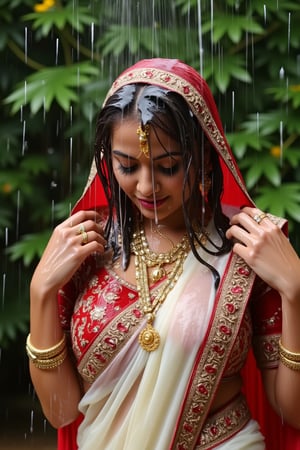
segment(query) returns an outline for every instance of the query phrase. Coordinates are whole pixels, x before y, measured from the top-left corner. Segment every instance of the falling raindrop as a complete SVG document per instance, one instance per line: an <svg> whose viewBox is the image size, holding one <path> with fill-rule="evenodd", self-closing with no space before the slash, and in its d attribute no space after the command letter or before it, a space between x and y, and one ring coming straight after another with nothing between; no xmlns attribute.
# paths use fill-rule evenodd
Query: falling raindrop
<svg viewBox="0 0 300 450"><path fill-rule="evenodd" d="M73 174L72 175L73 163L73 139L74 138L70 137L69 152L70 159L69 172L69 191L71 194L72 190Z"/></svg>
<svg viewBox="0 0 300 450"><path fill-rule="evenodd" d="M285 71L283 67L281 67L279 73L279 75L280 79L284 79L285 73Z"/></svg>
<svg viewBox="0 0 300 450"><path fill-rule="evenodd" d="M266 25L267 21L267 9L265 4L263 6L263 10L264 22Z"/></svg>
<svg viewBox="0 0 300 450"><path fill-rule="evenodd" d="M26 105L27 101L27 82L25 79L24 84L24 105Z"/></svg>
<svg viewBox="0 0 300 450"><path fill-rule="evenodd" d="M6 273L3 274L2 287L2 307L4 306L5 302L5 298L6 282Z"/></svg>
<svg viewBox="0 0 300 450"><path fill-rule="evenodd" d="M5 247L9 246L8 245L8 238L9 232L8 227L5 227Z"/></svg>
<svg viewBox="0 0 300 450"><path fill-rule="evenodd" d="M22 155L23 157L27 148L26 135L26 122L24 119L23 124L22 141Z"/></svg>
<svg viewBox="0 0 300 450"><path fill-rule="evenodd" d="M290 35L291 31L291 13L289 13L288 16L288 32L287 47L287 51L289 55L290 49L290 39L291 33Z"/></svg>
<svg viewBox="0 0 300 450"><path fill-rule="evenodd" d="M259 136L260 130L260 116L259 112L257 112L256 117L256 125L257 133Z"/></svg>
<svg viewBox="0 0 300 450"><path fill-rule="evenodd" d="M232 91L232 131L234 128L234 123L235 107L235 93L236 92Z"/></svg>
<svg viewBox="0 0 300 450"><path fill-rule="evenodd" d="M33 433L34 429L33 423L34 425L34 412L35 411L31 410L30 417L30 433Z"/></svg>
<svg viewBox="0 0 300 450"><path fill-rule="evenodd" d="M59 39L57 38L56 37L55 53L55 65L58 65L59 48Z"/></svg>
<svg viewBox="0 0 300 450"><path fill-rule="evenodd" d="M283 121L280 121L280 164L282 165L283 148Z"/></svg>
<svg viewBox="0 0 300 450"><path fill-rule="evenodd" d="M24 32L24 54L25 64L27 64L28 45L28 31L27 27L25 27Z"/></svg>
<svg viewBox="0 0 300 450"><path fill-rule="evenodd" d="M94 22L92 22L91 27L91 59L93 62L94 56Z"/></svg>
<svg viewBox="0 0 300 450"><path fill-rule="evenodd" d="M201 4L201 0L197 0L197 5L198 25L198 38L199 44L198 42L199 48L199 56L200 70L200 74L203 75L203 51L202 32L202 23Z"/></svg>
<svg viewBox="0 0 300 450"><path fill-rule="evenodd" d="M19 234L20 216L20 190L18 190L17 193L17 200L16 217L16 242L19 238Z"/></svg>

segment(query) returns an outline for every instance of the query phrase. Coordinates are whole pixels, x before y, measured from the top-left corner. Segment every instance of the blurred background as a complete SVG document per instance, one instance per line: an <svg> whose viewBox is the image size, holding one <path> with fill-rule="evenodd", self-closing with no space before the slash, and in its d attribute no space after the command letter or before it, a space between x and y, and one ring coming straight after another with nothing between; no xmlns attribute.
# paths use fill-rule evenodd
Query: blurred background
<svg viewBox="0 0 300 450"><path fill-rule="evenodd" d="M226 133L251 194L260 208L290 220L290 239L300 254L300 58L300 1L270 0L124 0L40 1L0 0L0 277L0 449L55 449L56 433L44 419L29 379L24 345L29 325L29 285L32 274L53 227L66 218L85 185L93 153L95 120L110 84L123 69L142 58L157 57L179 58L196 68L208 81L219 107Z"/></svg>

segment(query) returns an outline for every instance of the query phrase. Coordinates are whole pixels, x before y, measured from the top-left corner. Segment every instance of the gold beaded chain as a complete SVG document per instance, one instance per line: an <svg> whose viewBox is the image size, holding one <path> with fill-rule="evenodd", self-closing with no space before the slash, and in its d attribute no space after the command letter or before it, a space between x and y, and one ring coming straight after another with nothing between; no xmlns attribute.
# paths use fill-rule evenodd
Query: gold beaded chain
<svg viewBox="0 0 300 450"><path fill-rule="evenodd" d="M179 243L172 248L169 252L163 253L156 253L150 250L143 228L139 228L133 235L131 246L131 250L135 255L135 264L137 288L142 306L143 312L147 319L147 326L140 332L139 339L139 343L143 349L149 352L156 350L159 346L160 342L160 337L158 332L154 329L153 324L157 311L175 285L183 270L183 265L189 251L190 247L188 236L185 234ZM151 277L152 281L157 281L164 277L167 277L162 286L156 293L152 301L150 293L147 269L158 266L157 270L154 270ZM171 271L167 273L161 265L175 263ZM199 239L206 235L201 232Z"/></svg>

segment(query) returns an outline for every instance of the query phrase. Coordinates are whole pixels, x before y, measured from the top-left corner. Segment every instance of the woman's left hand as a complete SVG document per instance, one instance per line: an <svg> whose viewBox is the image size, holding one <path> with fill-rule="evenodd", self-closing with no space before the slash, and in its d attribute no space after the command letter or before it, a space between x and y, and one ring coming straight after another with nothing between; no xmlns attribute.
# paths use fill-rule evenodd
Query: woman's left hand
<svg viewBox="0 0 300 450"><path fill-rule="evenodd" d="M245 260L248 265L254 270L257 275L286 298L292 301L296 299L300 300L300 261L298 256L291 244L280 228L271 221L269 217L257 208L245 207L237 214L232 217L230 222L231 226L227 231L226 235L228 239L234 239L233 251Z"/></svg>

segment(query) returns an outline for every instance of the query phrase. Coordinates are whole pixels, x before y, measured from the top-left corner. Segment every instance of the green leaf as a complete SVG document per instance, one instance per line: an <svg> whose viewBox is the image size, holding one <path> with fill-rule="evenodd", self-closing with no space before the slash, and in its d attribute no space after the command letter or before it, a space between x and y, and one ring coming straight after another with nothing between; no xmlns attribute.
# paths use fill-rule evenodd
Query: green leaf
<svg viewBox="0 0 300 450"><path fill-rule="evenodd" d="M290 217L296 221L296 222L300 222L300 183L285 183L280 186L275 190L269 186L264 186L259 189L259 193L256 199L256 202L259 208L269 211L274 214L283 217Z"/></svg>
<svg viewBox="0 0 300 450"><path fill-rule="evenodd" d="M39 110L43 108L48 112L54 100L58 103L64 111L68 111L72 102L78 102L79 98L77 92L78 88L91 80L91 78L99 73L98 69L89 62L84 62L65 67L62 66L44 69L36 72L29 76L25 85L23 83L11 94L5 100L5 104L12 104L12 113L18 112L25 104L29 104L32 114L36 114Z"/></svg>
<svg viewBox="0 0 300 450"><path fill-rule="evenodd" d="M263 34L264 30L258 22L256 22L251 18L247 16L235 15L220 12L214 16L213 25L213 42L216 43L220 41L224 36L228 36L231 41L236 44L241 40L242 36L245 32L249 33L258 34ZM211 21L204 23L203 28L204 33L211 31Z"/></svg>
<svg viewBox="0 0 300 450"><path fill-rule="evenodd" d="M212 75L219 90L223 93L225 93L232 78L240 80L246 83L250 83L251 77L247 70L243 68L244 64L244 58L240 55L227 55L226 58L217 58L216 55L213 59L207 58L205 59L204 74L204 78L208 79Z"/></svg>
<svg viewBox="0 0 300 450"><path fill-rule="evenodd" d="M246 158L245 156L239 163L240 168L245 170L245 178L248 189L250 189L254 187L262 177L265 177L272 185L278 187L281 183L281 172L280 161L276 159L269 153L263 152L251 154L249 151Z"/></svg>
<svg viewBox="0 0 300 450"><path fill-rule="evenodd" d="M32 26L34 30L39 30L43 36L47 36L54 26L61 30L63 30L68 24L74 29L82 33L85 25L91 25L94 20L87 7L76 5L76 8L74 8L73 2L69 2L65 7L54 7L42 13L38 12L30 13L23 16L23 21L34 21Z"/></svg>
<svg viewBox="0 0 300 450"><path fill-rule="evenodd" d="M41 173L47 173L49 169L48 165L47 160L45 156L39 155L27 155L26 158L21 159L20 167L21 171L25 171L28 174L37 175Z"/></svg>
<svg viewBox="0 0 300 450"><path fill-rule="evenodd" d="M227 133L226 136L234 152L238 159L241 159L245 155L247 150L254 149L258 151L265 147L266 148L271 148L271 143L267 139L261 136L258 133L248 132L239 131L235 133Z"/></svg>
<svg viewBox="0 0 300 450"><path fill-rule="evenodd" d="M47 230L40 233L30 234L24 235L21 240L17 242L11 246L7 249L11 261L15 261L19 259L22 259L25 266L28 267L36 257L40 258L49 239L51 231Z"/></svg>
<svg viewBox="0 0 300 450"><path fill-rule="evenodd" d="M288 161L291 166L295 169L299 167L300 165L300 148L288 148L283 150L283 158Z"/></svg>
<svg viewBox="0 0 300 450"><path fill-rule="evenodd" d="M15 340L19 331L25 333L28 329L29 315L29 311L28 304L23 298L23 302L9 301L5 302L2 306L0 313L0 343L1 347L6 346L10 340Z"/></svg>

